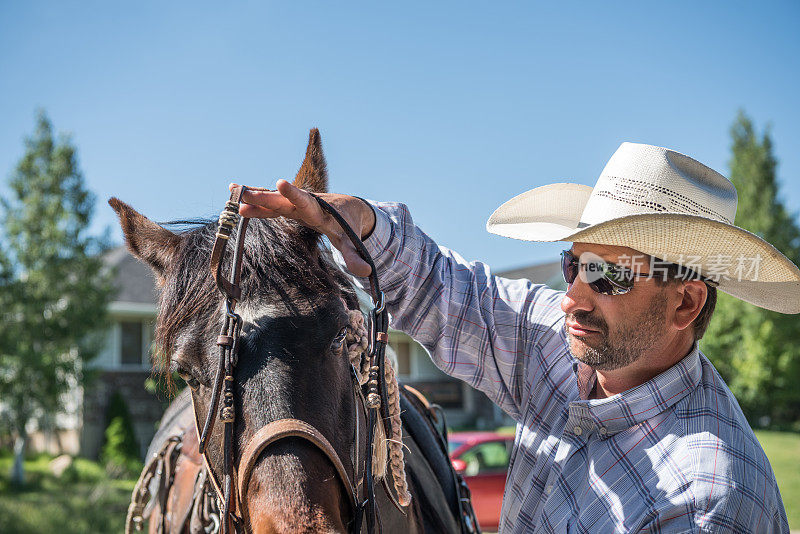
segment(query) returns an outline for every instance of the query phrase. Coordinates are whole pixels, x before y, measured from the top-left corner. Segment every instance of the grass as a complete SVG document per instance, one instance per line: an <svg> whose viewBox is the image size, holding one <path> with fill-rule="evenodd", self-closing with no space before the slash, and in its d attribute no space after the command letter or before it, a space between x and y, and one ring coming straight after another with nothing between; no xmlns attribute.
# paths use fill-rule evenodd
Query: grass
<svg viewBox="0 0 800 534"><path fill-rule="evenodd" d="M0 452L0 531L4 534L31 533L116 533L124 531L124 520L135 479L116 480L108 477L103 467L95 462L79 458L75 459L71 468L59 479L51 473L48 466L51 456L41 455L26 461L25 465L27 481L25 488L13 488L8 481L12 461L10 452ZM784 432L756 431L756 435L769 458L778 482L791 529L800 529L800 434Z"/></svg>
<svg viewBox="0 0 800 534"><path fill-rule="evenodd" d="M788 518L789 525L792 530L800 529L800 434L787 432L765 431L756 431L755 433L769 459L777 480Z"/></svg>
<svg viewBox="0 0 800 534"><path fill-rule="evenodd" d="M13 459L7 452L0 456L0 532L5 534L28 533L118 533L124 531L124 522L128 504L136 480L118 480L110 479L101 465L78 457L61 478L57 478L50 472L48 464L52 457L47 455L41 455L25 462L26 484L23 488L12 487L9 480L9 474Z"/></svg>

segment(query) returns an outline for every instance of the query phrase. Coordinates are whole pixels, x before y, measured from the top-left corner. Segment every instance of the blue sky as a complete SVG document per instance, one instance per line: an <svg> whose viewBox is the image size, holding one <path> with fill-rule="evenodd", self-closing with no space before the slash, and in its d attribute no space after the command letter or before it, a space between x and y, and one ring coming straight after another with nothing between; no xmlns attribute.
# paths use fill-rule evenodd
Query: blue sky
<svg viewBox="0 0 800 534"><path fill-rule="evenodd" d="M793 2L516 2L281 2L35 2L0 1L0 171L4 182L23 152L22 138L33 130L35 108L44 107L58 130L71 132L88 186L97 194L96 228L113 225L114 239L121 239L106 199L114 194L155 220L215 215L225 202L229 180L260 186L294 174L302 158L309 127L321 128L333 190L408 203L418 224L444 245L500 269L554 259L563 246L518 242L487 234L484 221L500 203L527 189L562 180L592 185L608 159L622 141L644 142L677 149L726 174L730 143L728 131L738 109L743 107L760 128L770 123L780 166L781 197L792 212L800 213L800 4Z"/></svg>

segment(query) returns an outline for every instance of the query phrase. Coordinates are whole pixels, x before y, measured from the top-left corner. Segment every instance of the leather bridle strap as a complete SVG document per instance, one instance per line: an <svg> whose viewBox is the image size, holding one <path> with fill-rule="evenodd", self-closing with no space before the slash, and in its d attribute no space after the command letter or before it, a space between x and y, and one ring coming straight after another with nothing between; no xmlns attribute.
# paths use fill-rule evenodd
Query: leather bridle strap
<svg viewBox="0 0 800 534"><path fill-rule="evenodd" d="M385 296L381 290L376 268L370 254L361 240L344 218L335 208L316 194L310 193L315 199L323 210L336 220L361 257L371 268L369 278L374 306L370 313L370 345L367 353L370 363L366 405L367 409L367 438L368 448L373 443L378 419L382 419L386 437L392 438L387 387L385 376L385 350L388 343L388 315L385 304ZM374 455L369 451L365 458L364 476L365 480L367 529L369 533L374 532L376 525L381 528L375 501L375 488L372 463ZM387 469L391 470L390 463Z"/></svg>
<svg viewBox="0 0 800 534"><path fill-rule="evenodd" d="M360 236L356 234L341 214L332 206L316 194L310 193L316 200L322 209L336 220L361 257L371 268L369 280L375 305L370 314L370 345L368 353L370 364L366 406L368 410L367 419L367 443L372 445L378 420L382 419L386 437L392 438L387 387L385 376L385 350L388 343L388 314L385 308L385 296L381 291L376 269L370 254L361 240ZM368 532L373 533L377 524L380 530L380 525L375 504L375 488L372 463L374 454L368 453L365 458L366 519ZM387 467L391 471L391 463Z"/></svg>
<svg viewBox="0 0 800 534"><path fill-rule="evenodd" d="M371 270L368 277L372 292L372 296L375 306L370 317L372 329L370 340L371 345L368 354L377 356L376 361L379 373L378 380L379 384L380 406L381 417L385 420L389 420L388 401L388 393L384 376L384 354L385 348L388 343L388 315L385 311L385 297L381 291L376 269L371 256L361 239L338 211L326 201L315 194L309 193L318 203L322 209L335 219L355 248L361 258L370 266ZM392 437L392 430L391 425L385 425L387 439Z"/></svg>
<svg viewBox="0 0 800 534"><path fill-rule="evenodd" d="M226 297L237 300L241 297L240 281L242 254L238 254L231 269L231 280L226 279L222 272L222 262L228 241L232 233L233 228L238 222L237 241L234 252L242 250L247 226L249 219L239 216L238 212L242 197L247 188L243 186L235 186L231 192L230 198L226 203L225 209L220 213L219 224L214 245L212 250L210 262L210 269L217 285L220 290Z"/></svg>
<svg viewBox="0 0 800 534"><path fill-rule="evenodd" d="M296 419L280 419L269 423L259 429L250 440L241 457L239 466L238 479L239 498L243 509L246 505L246 493L251 475L260 454L271 444L284 438L297 437L310 442L325 454L334 467L339 478L347 490L351 506L354 511L357 505L357 498L355 489L336 451L325 437L311 425L304 421Z"/></svg>
<svg viewBox="0 0 800 534"><path fill-rule="evenodd" d="M246 188L242 186L237 186L232 189L230 198L220 216L218 229L210 260L210 269L218 288L225 297L225 314L224 323L217 340L217 344L220 348L220 356L213 387L211 403L199 440L199 452L207 459L205 455L208 439L213 429L221 393L223 397L223 405L219 412L219 419L224 423L223 444L223 479L221 511L222 532L226 534L235 530L239 520L233 516L231 509L234 487L233 474L233 447L235 414L234 397L234 372L238 356L238 346L242 321L240 316L235 313L236 304L241 296L240 281L246 231L249 219L239 216L238 212L241 199ZM230 271L230 279L226 279L222 272L224 254L230 237L238 222L237 239Z"/></svg>
<svg viewBox="0 0 800 534"><path fill-rule="evenodd" d="M211 435L216 417L216 410L222 390L221 383L227 360L237 357L238 336L236 330L241 324L234 312L236 302L241 295L240 281L244 242L249 219L238 216L239 205L246 186L237 186L232 191L226 206L219 219L219 225L210 260L210 269L219 289L226 298L226 314L225 323L218 339L220 350L219 364L216 372L209 413L199 437L199 452L204 455L208 437ZM231 269L231 280L226 279L221 271L224 255L233 227L238 221L237 240L234 252L234 259Z"/></svg>

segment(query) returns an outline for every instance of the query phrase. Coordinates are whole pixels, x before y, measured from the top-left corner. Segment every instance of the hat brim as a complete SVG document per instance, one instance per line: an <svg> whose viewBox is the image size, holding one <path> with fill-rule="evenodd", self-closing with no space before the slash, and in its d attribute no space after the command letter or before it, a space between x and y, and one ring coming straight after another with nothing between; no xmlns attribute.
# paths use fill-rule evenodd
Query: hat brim
<svg viewBox="0 0 800 534"><path fill-rule="evenodd" d="M768 242L741 228L705 217L673 213L636 214L615 218L591 225L581 224L580 217L592 191L591 187L578 184L553 184L534 189L511 199L494 212L487 223L487 230L498 235L522 240L547 242L558 241L581 242L628 247L640 252L689 267L703 275L719 281L719 289L735 297L763 308L784 313L800 313L800 269Z"/></svg>

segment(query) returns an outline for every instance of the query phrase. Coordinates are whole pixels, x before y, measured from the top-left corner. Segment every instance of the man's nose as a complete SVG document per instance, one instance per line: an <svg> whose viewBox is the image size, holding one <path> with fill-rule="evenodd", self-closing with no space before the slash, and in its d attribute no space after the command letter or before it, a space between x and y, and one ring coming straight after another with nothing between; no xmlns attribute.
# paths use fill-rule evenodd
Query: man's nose
<svg viewBox="0 0 800 534"><path fill-rule="evenodd" d="M578 275L573 283L569 285L567 291L561 301L561 308L567 314L575 313L577 311L586 311L591 312L594 308L594 300L596 293Z"/></svg>

